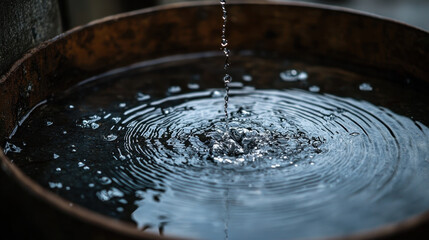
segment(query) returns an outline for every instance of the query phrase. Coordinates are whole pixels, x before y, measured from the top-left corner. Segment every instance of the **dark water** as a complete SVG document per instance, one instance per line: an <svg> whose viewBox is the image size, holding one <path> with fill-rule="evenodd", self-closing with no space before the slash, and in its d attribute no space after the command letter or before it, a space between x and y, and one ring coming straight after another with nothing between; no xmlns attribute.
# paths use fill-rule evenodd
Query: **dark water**
<svg viewBox="0 0 429 240"><path fill-rule="evenodd" d="M32 112L6 144L7 155L26 173L42 185L72 202L109 216L136 224L139 229L162 234L209 239L288 239L322 237L354 233L403 220L429 209L429 137L428 96L416 80L380 79L340 69L247 52L235 53L231 75L236 81L231 82L229 132L226 128L223 107L222 66L224 56L208 53L172 57L148 62L98 77L47 101Z"/></svg>

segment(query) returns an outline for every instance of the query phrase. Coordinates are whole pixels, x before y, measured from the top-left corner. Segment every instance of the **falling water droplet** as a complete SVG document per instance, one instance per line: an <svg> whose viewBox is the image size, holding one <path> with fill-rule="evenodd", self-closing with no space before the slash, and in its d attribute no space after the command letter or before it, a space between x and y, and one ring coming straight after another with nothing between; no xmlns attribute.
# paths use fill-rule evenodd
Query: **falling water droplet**
<svg viewBox="0 0 429 240"><path fill-rule="evenodd" d="M224 83L230 83L232 79L230 75L228 74L226 74L223 79L224 81Z"/></svg>

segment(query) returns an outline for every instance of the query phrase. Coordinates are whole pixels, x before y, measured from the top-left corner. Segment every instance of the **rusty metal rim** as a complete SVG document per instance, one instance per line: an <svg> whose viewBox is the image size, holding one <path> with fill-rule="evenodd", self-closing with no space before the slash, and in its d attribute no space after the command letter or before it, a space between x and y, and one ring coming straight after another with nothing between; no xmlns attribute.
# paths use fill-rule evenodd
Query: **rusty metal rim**
<svg viewBox="0 0 429 240"><path fill-rule="evenodd" d="M127 236L156 239L178 239L177 237L167 236L162 237L158 235L139 231L136 227L131 224L100 214L75 204L61 197L46 189L27 176L4 155L3 149L0 145L0 164L1 170L5 172L30 193L34 195L65 213L91 224L114 230ZM7 81L8 77L12 72L16 71L25 60L31 58L36 53L59 40L76 33L84 29L90 28L107 22L116 21L132 16L172 9L189 8L203 6L216 5L215 3L207 1L202 2L182 3L177 3L143 9L110 16L96 20L84 25L76 27L49 40L30 50L20 59L13 64L10 70L0 77L0 83ZM269 5L277 5L290 6L320 10L345 13L353 15L357 15L382 21L386 21L422 32L429 34L427 31L392 19L361 11L349 9L348 8L311 3L286 2L273 0L235 0L229 4L240 5L248 5L252 4ZM374 239L392 237L399 233L411 230L425 223L429 223L429 210L419 215L407 219L398 223L388 224L381 227L349 235L323 238L326 239Z"/></svg>

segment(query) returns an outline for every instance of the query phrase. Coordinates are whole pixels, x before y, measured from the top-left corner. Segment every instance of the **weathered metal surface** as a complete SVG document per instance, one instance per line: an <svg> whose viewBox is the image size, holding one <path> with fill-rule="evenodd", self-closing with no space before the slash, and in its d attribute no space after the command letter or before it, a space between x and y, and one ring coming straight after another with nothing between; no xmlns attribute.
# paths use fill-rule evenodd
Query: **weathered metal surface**
<svg viewBox="0 0 429 240"><path fill-rule="evenodd" d="M20 58L24 53L41 42L49 39L62 32L60 16L57 0L22 0L18 1L10 0L2 0L0 4L0 75L6 72L14 62Z"/></svg>
<svg viewBox="0 0 429 240"><path fill-rule="evenodd" d="M13 65L9 72L0 78L0 141L6 138L25 114L39 102L54 95L84 79L110 69L128 65L140 61L183 53L218 50L220 40L220 8L217 4L205 3L194 3L165 6L113 16L76 28L45 43L34 49ZM326 64L334 63L346 68L372 68L375 74L393 76L397 79L416 78L429 82L429 33L388 20L333 8L323 8L313 5L245 1L229 5L231 49L238 51L243 50L272 51L294 58L322 62ZM32 224L42 238L65 239L120 239L150 238L155 236L140 232L131 225L102 216L76 206L70 207L68 202L44 189L28 178L0 152L2 198L7 198L21 226ZM429 213L396 225L392 225L370 232L348 237L348 239L405 239L425 233L428 237Z"/></svg>

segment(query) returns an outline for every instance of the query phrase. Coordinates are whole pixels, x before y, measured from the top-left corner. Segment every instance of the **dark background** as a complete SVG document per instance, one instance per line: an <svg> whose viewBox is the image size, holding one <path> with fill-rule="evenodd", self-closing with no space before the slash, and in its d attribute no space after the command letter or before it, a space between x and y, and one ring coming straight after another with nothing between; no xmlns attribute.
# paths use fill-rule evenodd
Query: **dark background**
<svg viewBox="0 0 429 240"><path fill-rule="evenodd" d="M317 3L340 6L368 12L394 19L403 22L428 30L429 30L429 0L299 0L297 1L275 0L279 2L310 2ZM90 0L59 0L60 5L63 13L66 13L63 18L64 25L65 29L86 23L94 19L113 14L145 7L149 6L180 2L185 2L178 0ZM219 0L211 0L210 1L216 2ZM189 0L186 2L193 2ZM231 3L233 0L229 0Z"/></svg>
<svg viewBox="0 0 429 240"><path fill-rule="evenodd" d="M25 52L42 42L55 36L62 32L72 28L106 16L119 13L158 5L180 2L184 0L21 0L17 1L13 0L0 0L0 76L6 72L16 60L22 57ZM332 5L350 8L383 16L418 27L427 31L429 30L429 0L300 0L296 1L276 0L271 0L275 2L309 2ZM215 3L219 0L207 0ZM229 0L226 2L232 2L235 0ZM189 0L186 2L193 2Z"/></svg>

